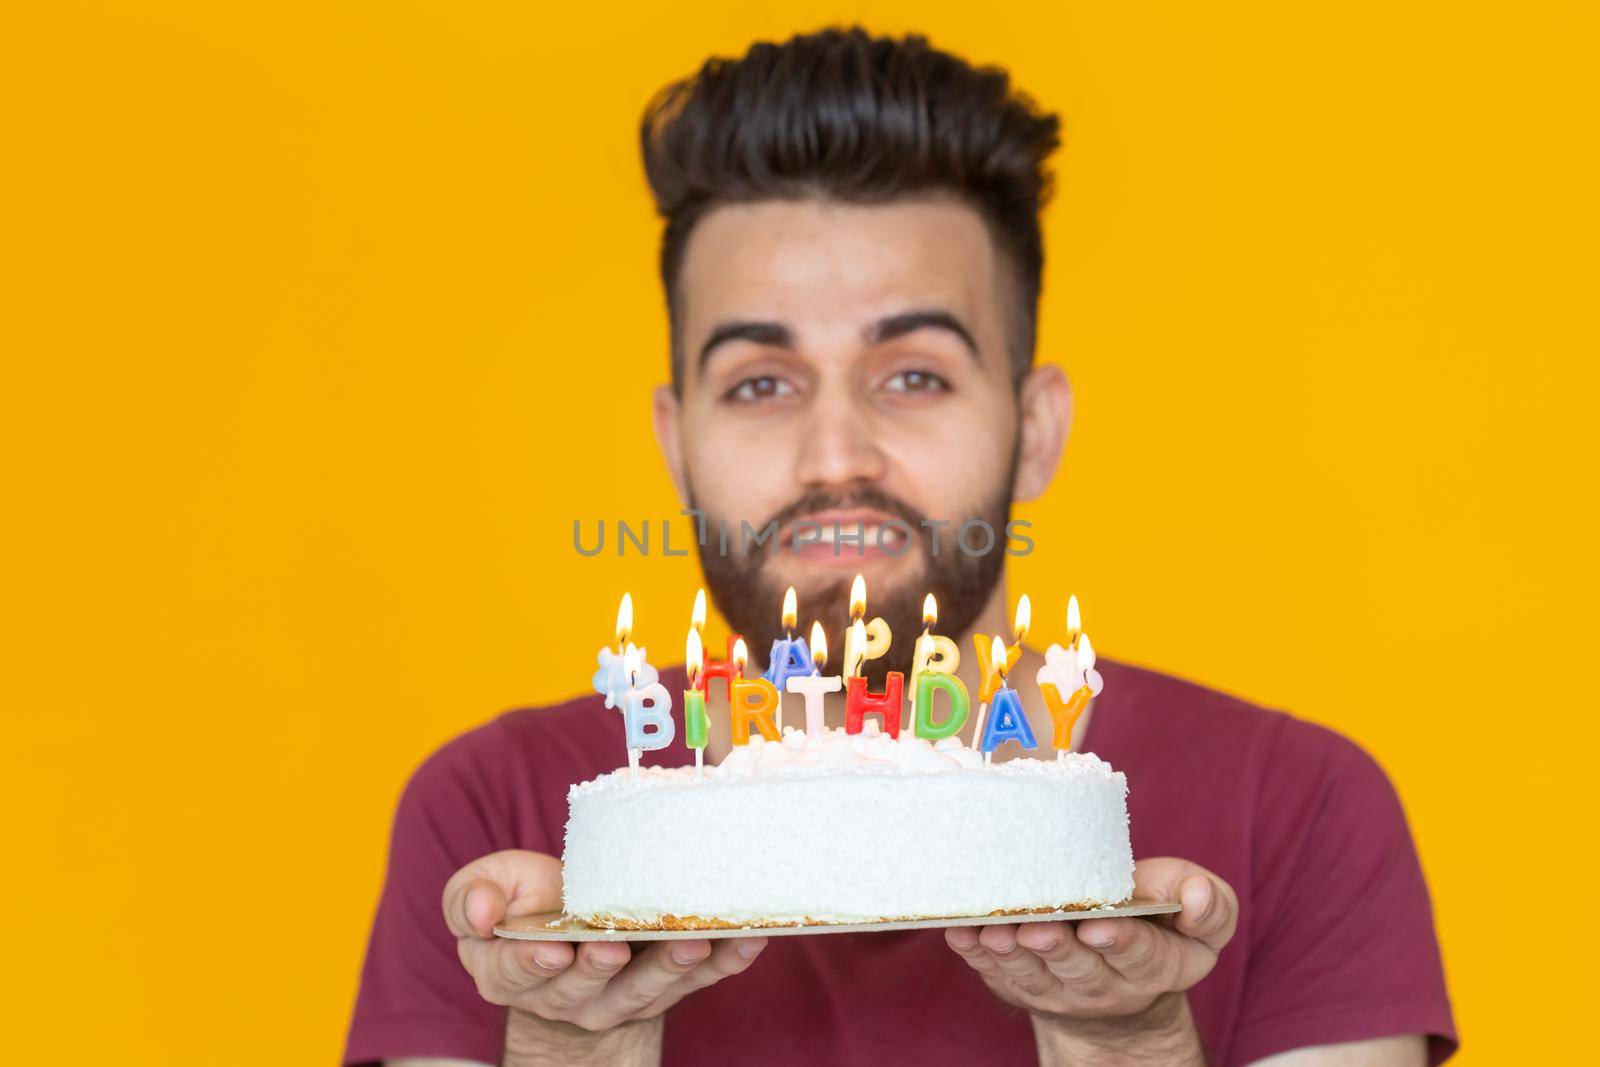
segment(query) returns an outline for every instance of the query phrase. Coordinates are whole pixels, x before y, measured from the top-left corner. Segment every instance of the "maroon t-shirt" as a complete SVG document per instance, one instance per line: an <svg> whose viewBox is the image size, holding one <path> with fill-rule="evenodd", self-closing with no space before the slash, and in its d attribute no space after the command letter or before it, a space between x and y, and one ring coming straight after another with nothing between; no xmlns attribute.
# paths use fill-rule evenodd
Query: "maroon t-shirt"
<svg viewBox="0 0 1600 1067"><path fill-rule="evenodd" d="M1159 674L1102 660L1105 691L1096 701L1084 746L1127 774L1134 855L1186 857L1227 879L1240 899L1239 930L1211 973L1187 994L1211 1064L1228 1067L1292 1048L1406 1033L1428 1034L1432 1063L1444 1061L1456 1043L1426 887L1401 806L1382 770L1357 746L1324 728ZM376 916L345 1056L348 1065L404 1056L448 1056L499 1063L506 1011L480 999L441 917L442 886L457 869L485 854L510 847L561 855L568 785L614 769L626 758L620 716L592 695L555 708L511 711L445 745L421 766L403 793L395 819L387 878ZM665 1017L664 1063L758 1062L767 1067L901 1063L1029 1064L1037 1058L1026 1014L1000 1003L936 930L775 938L746 973L685 997ZM646 759L672 765L691 762L687 748L677 744ZM662 682L681 689L681 672L668 671Z"/></svg>

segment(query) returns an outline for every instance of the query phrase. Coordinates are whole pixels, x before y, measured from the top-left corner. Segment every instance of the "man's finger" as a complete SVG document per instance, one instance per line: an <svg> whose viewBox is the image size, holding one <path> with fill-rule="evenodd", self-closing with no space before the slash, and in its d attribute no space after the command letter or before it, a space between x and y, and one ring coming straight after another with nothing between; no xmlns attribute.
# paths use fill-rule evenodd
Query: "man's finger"
<svg viewBox="0 0 1600 1067"><path fill-rule="evenodd" d="M521 1004L528 995L535 992L550 979L560 974L571 963L572 947L559 943L534 944L493 939L464 938L457 941L458 954L464 967L472 976L482 996L492 1003L504 1005Z"/></svg>
<svg viewBox="0 0 1600 1067"><path fill-rule="evenodd" d="M1185 877L1177 888L1179 901L1183 906L1183 911L1174 916L1174 927L1178 932L1202 942L1214 953L1218 953L1232 938L1237 927L1238 905L1232 888L1207 873L1201 872Z"/></svg>
<svg viewBox="0 0 1600 1067"><path fill-rule="evenodd" d="M985 928L980 935L979 942L990 954L1004 980L1015 989L1029 997L1042 997L1059 987L1059 982L1039 956L1019 943L1017 927L1005 924Z"/></svg>
<svg viewBox="0 0 1600 1067"><path fill-rule="evenodd" d="M573 965L545 984L538 994L538 999L552 1014L548 1017L565 1018L573 1014L601 993L607 984L629 961L631 954L628 944L621 942L590 942L579 946Z"/></svg>
<svg viewBox="0 0 1600 1067"><path fill-rule="evenodd" d="M992 956L979 942L979 933L974 927L951 927L946 929L946 943L986 980L995 981L1001 980L999 969Z"/></svg>
<svg viewBox="0 0 1600 1067"><path fill-rule="evenodd" d="M1097 950L1108 965L1130 983L1139 988L1166 990L1176 978L1181 950L1177 944L1183 940L1182 935L1167 931L1141 919L1104 919L1087 921L1079 935L1085 943Z"/></svg>
<svg viewBox="0 0 1600 1067"><path fill-rule="evenodd" d="M1074 922L1026 923L1018 931L1018 942L1033 951L1068 991L1086 998L1102 997L1114 987L1121 978L1104 960L1099 953L1081 941L1075 929L1079 924Z"/></svg>
<svg viewBox="0 0 1600 1067"><path fill-rule="evenodd" d="M505 850L481 858L457 871L447 882L442 895L442 907L446 923L455 937L490 937L494 924L504 917L532 914L560 907L561 881L560 861L554 857L529 851ZM493 889L500 899L497 906L493 895L481 886ZM485 927L484 915L494 914ZM473 911L469 914L469 896Z"/></svg>
<svg viewBox="0 0 1600 1067"><path fill-rule="evenodd" d="M651 1006L680 980L711 955L711 943L703 939L670 942L659 942L643 950L610 982L593 1002L591 1010L620 1019L630 1019Z"/></svg>

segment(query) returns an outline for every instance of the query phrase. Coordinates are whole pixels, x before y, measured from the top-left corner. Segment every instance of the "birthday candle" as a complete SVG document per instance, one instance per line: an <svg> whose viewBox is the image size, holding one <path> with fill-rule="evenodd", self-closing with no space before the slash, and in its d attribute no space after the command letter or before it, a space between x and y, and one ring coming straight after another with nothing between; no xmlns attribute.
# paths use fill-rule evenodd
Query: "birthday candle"
<svg viewBox="0 0 1600 1067"><path fill-rule="evenodd" d="M797 617L797 606L795 589L791 585L786 591L783 603L782 622L786 636L773 641L767 669L762 675L781 693L787 691L786 683L791 677L811 674L814 670L810 653L803 638L795 638L793 632ZM783 726L781 696L776 722L781 735Z"/></svg>
<svg viewBox="0 0 1600 1067"><path fill-rule="evenodd" d="M964 684L960 682L961 700L954 701L954 691L945 682L935 682L925 697L921 679L929 673L952 677L960 664L960 650L953 639L930 632L937 621L937 604L933 593L925 596L923 611L924 631L915 644L910 687L916 710L912 720L911 735L937 739L952 735L960 726L947 730L948 722L938 728L942 732L932 735L923 732L925 726L931 727L931 719L925 721L923 712L925 699L930 711L932 695L936 690L952 692L952 720L959 703L959 721L965 724L969 704Z"/></svg>
<svg viewBox="0 0 1600 1067"><path fill-rule="evenodd" d="M866 622L866 589L864 577L858 573L852 583L849 606L850 626L846 629L844 660L844 669L847 677L859 673L865 661L882 657L889 651L892 635L886 622L880 616Z"/></svg>
<svg viewBox="0 0 1600 1067"><path fill-rule="evenodd" d="M731 654L734 672L729 685L732 739L735 745L749 744L750 724L754 722L763 738L769 741L780 741L781 737L773 717L779 702L778 690L764 678L745 679L743 673L748 654L744 641L740 638L736 642Z"/></svg>
<svg viewBox="0 0 1600 1067"><path fill-rule="evenodd" d="M697 776L703 776L703 755L708 739L708 720L701 674L703 665L703 648L700 632L691 625L686 640L686 663L689 688L684 691L685 744L694 751Z"/></svg>
<svg viewBox="0 0 1600 1067"><path fill-rule="evenodd" d="M605 707L624 711L624 698L636 680L629 672L626 665L627 649L634 647L629 640L633 624L633 609L631 594L625 593L619 605L614 639L616 648L602 646L597 653L597 669L592 680L593 689L605 697ZM658 671L648 663L645 649L638 648L637 682L648 685L658 681Z"/></svg>
<svg viewBox="0 0 1600 1067"><path fill-rule="evenodd" d="M640 662L636 650L630 645L625 653L626 665L631 685L623 700L626 741L629 753L630 772L636 775L639 755L642 751L658 750L670 744L675 736L675 725L670 713L672 705L669 691L657 681L641 687L637 686Z"/></svg>
<svg viewBox="0 0 1600 1067"><path fill-rule="evenodd" d="M995 639L999 653L1003 658L1003 664L996 664L994 658L995 650L988 635L975 632L973 639L980 673L979 706L975 719L971 748L980 750L988 705L1004 681L1004 672L1009 671L1020 659L1021 651L1020 647L1005 648L1004 643Z"/></svg>
<svg viewBox="0 0 1600 1067"><path fill-rule="evenodd" d="M822 672L827 660L827 649L826 640L820 622L814 621L811 630L810 650L815 670L811 675L793 676L789 677L786 684L786 692L801 694L805 707L805 730L808 735L815 737L825 732L825 694L841 691L843 683L840 675L824 676Z"/></svg>
<svg viewBox="0 0 1600 1067"><path fill-rule="evenodd" d="M982 746L986 767L991 763L993 752L1007 740L1016 740L1024 749L1034 749L1037 745L1017 691L1006 683L1006 672L1017 659L1010 656L1002 639L995 636L991 650L993 673L998 676L998 688L994 691L988 721L984 724Z"/></svg>

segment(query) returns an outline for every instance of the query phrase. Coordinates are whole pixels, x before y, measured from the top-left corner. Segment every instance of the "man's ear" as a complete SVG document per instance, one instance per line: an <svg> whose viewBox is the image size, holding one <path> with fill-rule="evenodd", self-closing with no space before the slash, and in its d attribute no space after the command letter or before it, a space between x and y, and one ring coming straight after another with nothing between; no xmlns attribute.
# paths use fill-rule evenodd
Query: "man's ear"
<svg viewBox="0 0 1600 1067"><path fill-rule="evenodd" d="M1043 494L1053 479L1058 469L1073 417L1074 401L1072 386L1064 372L1058 366L1041 364L1034 367L1025 380L1019 395L1020 445L1013 495L1018 501L1030 501Z"/></svg>
<svg viewBox="0 0 1600 1067"><path fill-rule="evenodd" d="M653 425L658 444L681 502L687 503L685 471L680 434L680 401L671 384L663 384L656 388L653 398Z"/></svg>

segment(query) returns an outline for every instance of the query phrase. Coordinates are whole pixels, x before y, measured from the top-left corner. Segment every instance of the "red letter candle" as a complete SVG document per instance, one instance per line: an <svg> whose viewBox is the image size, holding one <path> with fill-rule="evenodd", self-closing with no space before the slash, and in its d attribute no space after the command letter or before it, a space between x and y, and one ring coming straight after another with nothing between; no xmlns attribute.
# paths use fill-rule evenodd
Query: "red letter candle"
<svg viewBox="0 0 1600 1067"><path fill-rule="evenodd" d="M903 695L904 676L900 672L892 671L887 673L885 691L879 695L868 691L866 678L858 675L850 678L848 682L846 705L846 733L857 734L862 732L864 714L878 714L882 716L885 731L891 738L897 738L899 733Z"/></svg>

